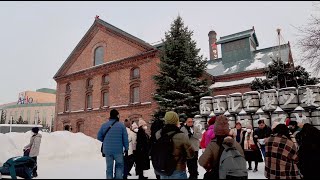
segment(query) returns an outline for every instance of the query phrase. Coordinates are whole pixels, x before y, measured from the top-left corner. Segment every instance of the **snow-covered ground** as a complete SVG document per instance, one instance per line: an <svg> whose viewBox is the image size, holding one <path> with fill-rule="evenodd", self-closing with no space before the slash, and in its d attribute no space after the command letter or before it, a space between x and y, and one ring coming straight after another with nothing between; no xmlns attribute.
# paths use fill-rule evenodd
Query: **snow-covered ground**
<svg viewBox="0 0 320 180"><path fill-rule="evenodd" d="M66 131L58 131L52 133L40 132L42 135L42 141L38 158L38 172L39 176L36 178L43 179L105 179L105 159L101 157L100 149L101 143L97 140L85 135L82 133L73 133ZM25 133L14 133L0 134L0 167L8 159L15 156L19 156L23 154L22 151L23 147L30 141L31 131ZM264 168L264 163L259 163L258 172L249 171L249 179L265 179L263 172ZM146 176L150 179L156 179L151 165L151 169L144 172L144 176ZM199 179L202 179L205 170L199 165ZM135 174L134 166L131 171L132 176L127 177L130 179L139 179ZM201 156L201 149L199 153Z"/></svg>

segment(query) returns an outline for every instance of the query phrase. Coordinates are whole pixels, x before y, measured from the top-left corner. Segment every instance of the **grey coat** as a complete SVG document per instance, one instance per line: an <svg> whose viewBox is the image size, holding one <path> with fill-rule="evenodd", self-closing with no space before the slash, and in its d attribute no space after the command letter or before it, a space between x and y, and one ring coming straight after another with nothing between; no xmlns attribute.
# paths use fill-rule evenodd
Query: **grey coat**
<svg viewBox="0 0 320 180"><path fill-rule="evenodd" d="M38 133L39 134L33 135L30 139L30 143L23 148L25 149L30 148L30 152L29 157L35 157L39 155L40 146L42 135Z"/></svg>
<svg viewBox="0 0 320 180"><path fill-rule="evenodd" d="M199 151L200 142L201 136L202 138L202 133L198 126L193 126L193 132L194 132L192 136L189 139L190 143L195 151ZM188 137L189 132L188 134L188 131L184 125L181 129L181 131L185 133Z"/></svg>

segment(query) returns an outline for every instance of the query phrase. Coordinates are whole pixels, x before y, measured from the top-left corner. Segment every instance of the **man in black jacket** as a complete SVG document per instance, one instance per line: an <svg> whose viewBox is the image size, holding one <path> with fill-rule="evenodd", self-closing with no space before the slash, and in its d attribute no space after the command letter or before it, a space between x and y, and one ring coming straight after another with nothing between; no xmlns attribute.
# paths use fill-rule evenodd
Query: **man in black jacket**
<svg viewBox="0 0 320 180"><path fill-rule="evenodd" d="M267 138L271 136L271 132L272 132L271 128L266 125L264 121L265 120L259 120L258 122L259 128L255 129L254 131L253 138L254 136L254 141L257 145L259 143L261 150L262 153L265 158L265 144L266 138Z"/></svg>
<svg viewBox="0 0 320 180"><path fill-rule="evenodd" d="M164 121L162 119L158 118L156 118L153 122L151 126L151 137L150 139L151 143L151 147L152 149L152 144L155 143L156 139L156 136L155 135L158 130L162 129L162 128L164 125ZM158 179L160 179L160 175L156 174L156 172L155 172L157 180Z"/></svg>

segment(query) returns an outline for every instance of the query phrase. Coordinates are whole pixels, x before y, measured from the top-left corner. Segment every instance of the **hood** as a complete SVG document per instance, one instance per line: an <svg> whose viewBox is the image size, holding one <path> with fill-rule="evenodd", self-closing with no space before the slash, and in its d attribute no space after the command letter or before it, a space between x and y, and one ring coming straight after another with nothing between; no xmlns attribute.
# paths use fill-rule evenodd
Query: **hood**
<svg viewBox="0 0 320 180"><path fill-rule="evenodd" d="M43 136L39 133L37 133L35 137L43 138L41 137Z"/></svg>
<svg viewBox="0 0 320 180"><path fill-rule="evenodd" d="M235 147L234 142L235 144L235 141L232 137L228 136L224 138L223 145L225 145L229 147Z"/></svg>

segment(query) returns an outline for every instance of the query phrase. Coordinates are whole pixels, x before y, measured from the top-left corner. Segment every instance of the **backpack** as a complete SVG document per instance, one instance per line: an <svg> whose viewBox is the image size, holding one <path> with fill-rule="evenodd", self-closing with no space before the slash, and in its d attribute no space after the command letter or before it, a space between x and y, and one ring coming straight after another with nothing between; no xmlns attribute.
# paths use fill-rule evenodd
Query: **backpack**
<svg viewBox="0 0 320 180"><path fill-rule="evenodd" d="M4 163L2 167L0 167L0 174L5 175L10 175L12 179L17 179L17 176L23 178L28 179L32 179L32 172L34 168L35 168L37 164L36 163L31 157L23 156L19 156L8 159L5 163Z"/></svg>
<svg viewBox="0 0 320 180"><path fill-rule="evenodd" d="M235 147L230 147L224 144L222 145L224 149L221 155L219 165L219 179L248 179L248 173L246 167L246 161L245 159Z"/></svg>
<svg viewBox="0 0 320 180"><path fill-rule="evenodd" d="M171 132L164 134L161 133L161 137L157 140L154 143L152 148L151 155L152 164L154 168L157 173L158 174L162 176L171 176L176 169L177 162L174 157L173 153L174 145L172 137L176 134L182 132L178 131L174 131L176 132Z"/></svg>

